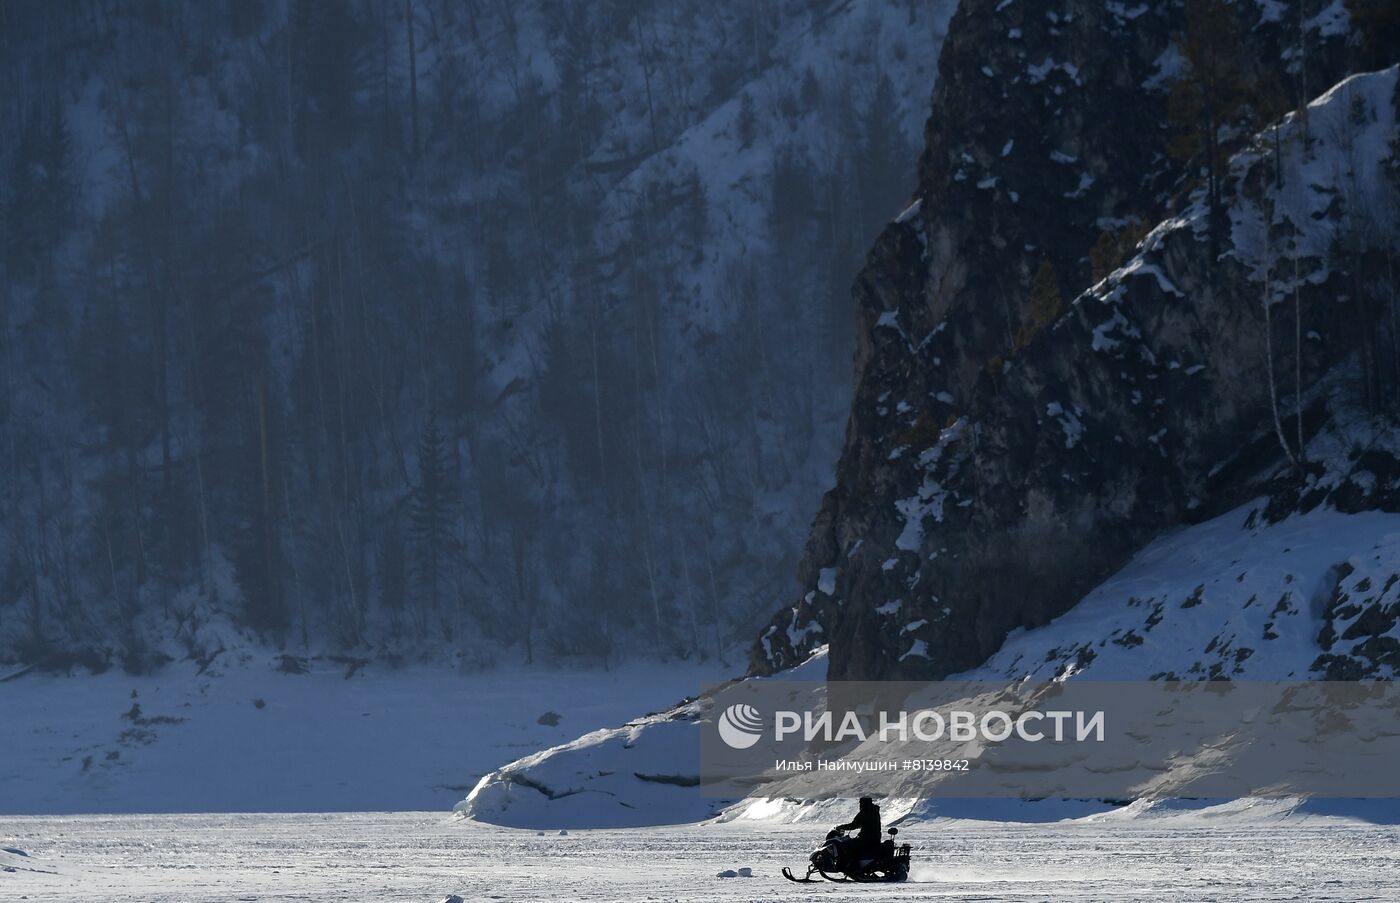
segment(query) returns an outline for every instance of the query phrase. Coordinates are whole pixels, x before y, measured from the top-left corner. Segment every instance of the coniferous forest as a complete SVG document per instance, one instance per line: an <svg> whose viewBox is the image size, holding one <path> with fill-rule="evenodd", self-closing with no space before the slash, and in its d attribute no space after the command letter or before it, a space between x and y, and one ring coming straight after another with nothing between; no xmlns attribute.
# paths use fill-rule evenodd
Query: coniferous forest
<svg viewBox="0 0 1400 903"><path fill-rule="evenodd" d="M873 237L909 195L927 95L895 86L928 83L949 9L905 2L857 6L788 0L723 5L695 2L509 3L418 0L0 3L0 531L0 659L147 670L170 658L206 658L243 642L302 654L613 660L626 656L735 657L790 589L803 531L833 470L851 383L850 281Z"/></svg>

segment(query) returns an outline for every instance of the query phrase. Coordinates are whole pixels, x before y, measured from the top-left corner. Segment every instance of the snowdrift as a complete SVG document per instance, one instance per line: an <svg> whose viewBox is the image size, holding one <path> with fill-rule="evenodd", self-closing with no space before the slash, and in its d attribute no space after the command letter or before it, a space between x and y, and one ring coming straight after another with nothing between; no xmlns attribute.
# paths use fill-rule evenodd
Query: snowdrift
<svg viewBox="0 0 1400 903"><path fill-rule="evenodd" d="M466 816L507 826L531 828L610 828L700 821L712 816L723 803L699 796L699 744L695 724L705 713L705 704L698 701L612 729L593 732L562 746L531 755L483 777L456 811Z"/></svg>
<svg viewBox="0 0 1400 903"><path fill-rule="evenodd" d="M484 776L455 810L459 816L506 826L539 829L628 827L701 821L719 813L729 801L704 798L699 793L699 724L709 717L709 700L703 697L683 702L668 711L643 717L617 728L592 732L571 742L520 759ZM776 677L796 680L822 680L826 673L826 652L823 647L802 664Z"/></svg>

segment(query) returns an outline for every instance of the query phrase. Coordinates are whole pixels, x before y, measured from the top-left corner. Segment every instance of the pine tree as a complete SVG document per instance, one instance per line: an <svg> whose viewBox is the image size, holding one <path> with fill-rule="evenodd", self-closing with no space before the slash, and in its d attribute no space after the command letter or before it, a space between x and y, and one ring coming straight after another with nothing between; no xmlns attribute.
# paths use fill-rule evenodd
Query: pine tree
<svg viewBox="0 0 1400 903"><path fill-rule="evenodd" d="M1039 332L1056 320L1063 311L1064 306L1055 269L1049 261L1045 260L1040 265L1033 279L1027 304L1027 315L1015 337L1014 350L1019 351L1028 345Z"/></svg>
<svg viewBox="0 0 1400 903"><path fill-rule="evenodd" d="M1188 63L1186 74L1172 85L1168 101L1168 113L1176 133L1169 146L1170 155L1181 161L1201 161L1206 171L1206 189L1214 260L1223 214L1220 184L1227 155L1220 141L1221 128L1232 123L1245 100L1245 76L1240 57L1240 31L1233 8L1223 0L1187 0L1185 33L1180 42L1181 50Z"/></svg>
<svg viewBox="0 0 1400 903"><path fill-rule="evenodd" d="M357 92L361 86L363 63L367 57L368 31L358 17L359 11L354 4L333 5L307 0L298 0L291 9L289 18L293 68L296 85L296 149L305 156L316 156L323 152L339 150L356 135L358 107Z"/></svg>
<svg viewBox="0 0 1400 903"><path fill-rule="evenodd" d="M1135 220L1121 228L1102 232L1089 253L1089 257L1092 283L1097 284L1117 269L1132 252L1147 233L1149 228L1141 221Z"/></svg>
<svg viewBox="0 0 1400 903"><path fill-rule="evenodd" d="M70 223L75 189L72 183L72 155L71 142L62 107L56 103L51 106L35 103L21 120L14 153L4 183L0 185L0 239L4 240L0 258L14 273L25 277L35 275L42 262L60 242Z"/></svg>
<svg viewBox="0 0 1400 903"><path fill-rule="evenodd" d="M243 599L245 618L254 629L279 637L285 633L290 620L283 578L285 562L279 515L283 508L278 497L281 482L278 477L275 445L271 427L272 411L266 370L258 367L251 393L250 428L245 438L245 450L239 462L239 505L241 516L234 549L234 564Z"/></svg>
<svg viewBox="0 0 1400 903"><path fill-rule="evenodd" d="M869 240L902 205L901 200L907 198L911 182L908 161L914 156L904 139L899 116L898 95L893 82L887 74L881 73L876 81L875 87L859 116L857 124L855 167L861 208L860 226L863 240Z"/></svg>
<svg viewBox="0 0 1400 903"><path fill-rule="evenodd" d="M439 607L439 592L450 547L452 524L452 489L445 441L439 430L436 416L431 413L421 433L418 449L418 480L412 491L411 508L411 533L415 548L421 588L426 592L429 610L435 613Z"/></svg>
<svg viewBox="0 0 1400 903"><path fill-rule="evenodd" d="M779 256L779 262L785 262L794 259L801 247L810 242L808 232L814 221L811 208L812 179L807 159L790 143L774 154L771 183L770 222L774 239L778 247L788 253Z"/></svg>
<svg viewBox="0 0 1400 903"><path fill-rule="evenodd" d="M396 636L399 630L401 614L405 606L406 599L407 573L404 546L399 529L392 525L387 527L380 545L378 559L379 597L381 608L389 612L393 632Z"/></svg>
<svg viewBox="0 0 1400 903"><path fill-rule="evenodd" d="M1381 69L1400 61L1400 5L1393 0L1345 0L1345 5L1359 42L1358 53L1358 68L1365 70Z"/></svg>
<svg viewBox="0 0 1400 903"><path fill-rule="evenodd" d="M742 148L747 149L751 147L757 135L758 120L755 102L751 94L744 92L741 97L740 106L736 120L736 130L738 139Z"/></svg>

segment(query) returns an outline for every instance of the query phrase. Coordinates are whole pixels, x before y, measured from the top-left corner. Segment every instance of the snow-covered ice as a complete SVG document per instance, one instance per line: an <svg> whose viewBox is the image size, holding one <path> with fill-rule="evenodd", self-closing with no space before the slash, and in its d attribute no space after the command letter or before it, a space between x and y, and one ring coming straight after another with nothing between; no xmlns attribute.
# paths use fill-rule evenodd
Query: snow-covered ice
<svg viewBox="0 0 1400 903"><path fill-rule="evenodd" d="M0 896L7 900L178 903L281 900L440 901L454 893L465 900L686 901L858 900L1109 901L1211 900L1226 903L1286 899L1323 901L1393 900L1400 897L1400 829L1340 820L1277 817L1267 806L1264 817L1251 817L1246 809L1177 811L1158 818L1116 819L1105 816L1051 824L1010 824L954 820L902 825L900 839L914 846L911 882L894 885L793 885L779 876L781 866L799 866L823 831L818 825L782 826L760 823L709 824L641 830L576 831L563 837L448 820L437 813L0 818L0 845L22 845L47 872L0 872ZM752 879L723 879L717 874L741 863L753 870Z"/></svg>
<svg viewBox="0 0 1400 903"><path fill-rule="evenodd" d="M367 811L389 809L450 809L483 774L507 762L647 712L666 708L697 692L701 684L731 676L726 666L676 663L625 666L611 671L509 666L468 674L447 666L392 669L372 665L346 678L347 666L313 660L306 674L282 674L264 658L223 662L200 676L192 663L172 663L155 676L137 677L117 672L69 677L33 674L0 683L0 814L102 812L282 811Z"/></svg>

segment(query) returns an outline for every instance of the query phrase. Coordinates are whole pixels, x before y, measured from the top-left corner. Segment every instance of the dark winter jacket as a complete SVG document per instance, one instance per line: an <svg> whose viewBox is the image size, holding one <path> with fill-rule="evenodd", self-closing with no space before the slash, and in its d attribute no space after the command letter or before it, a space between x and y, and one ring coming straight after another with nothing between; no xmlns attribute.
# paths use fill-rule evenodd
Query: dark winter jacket
<svg viewBox="0 0 1400 903"><path fill-rule="evenodd" d="M857 840L860 845L868 849L873 848L880 842L881 834L881 823L879 807L873 803L862 804L855 818L848 824L837 826L837 829L843 831L858 830Z"/></svg>

